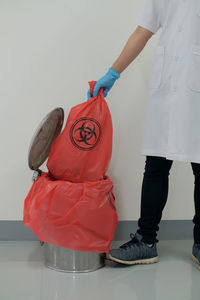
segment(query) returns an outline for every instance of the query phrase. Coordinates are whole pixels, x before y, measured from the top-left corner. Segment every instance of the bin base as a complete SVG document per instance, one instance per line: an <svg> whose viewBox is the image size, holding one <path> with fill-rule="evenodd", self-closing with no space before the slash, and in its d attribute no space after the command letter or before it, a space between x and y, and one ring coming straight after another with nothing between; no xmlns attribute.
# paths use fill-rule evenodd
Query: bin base
<svg viewBox="0 0 200 300"><path fill-rule="evenodd" d="M73 250L48 243L44 242L44 262L45 266L49 268L57 271L75 273L82 273L94 271L105 266L105 254L103 253L99 253L79 251Z"/></svg>

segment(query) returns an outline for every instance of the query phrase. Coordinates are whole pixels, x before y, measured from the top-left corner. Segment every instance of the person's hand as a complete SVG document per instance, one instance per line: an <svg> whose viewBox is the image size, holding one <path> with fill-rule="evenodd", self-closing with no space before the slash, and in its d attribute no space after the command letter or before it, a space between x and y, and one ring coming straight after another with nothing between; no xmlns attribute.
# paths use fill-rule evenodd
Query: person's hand
<svg viewBox="0 0 200 300"><path fill-rule="evenodd" d="M89 88L87 95L87 96L89 100L90 100L92 96L95 97L97 96L100 88L105 88L104 93L103 91L104 97L106 97L110 89L111 89L115 82L120 76L120 74L113 68L109 68L108 72L96 82L96 83L93 90L93 95L91 95L91 92Z"/></svg>

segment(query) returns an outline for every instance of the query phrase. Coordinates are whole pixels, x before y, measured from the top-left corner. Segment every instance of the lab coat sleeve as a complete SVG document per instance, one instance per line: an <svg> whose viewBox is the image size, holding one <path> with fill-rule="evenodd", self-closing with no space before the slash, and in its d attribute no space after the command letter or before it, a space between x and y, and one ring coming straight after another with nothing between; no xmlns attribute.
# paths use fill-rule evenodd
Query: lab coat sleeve
<svg viewBox="0 0 200 300"><path fill-rule="evenodd" d="M154 33L156 33L161 26L160 9L159 0L146 0L146 2L144 6L139 12L136 16L136 24Z"/></svg>

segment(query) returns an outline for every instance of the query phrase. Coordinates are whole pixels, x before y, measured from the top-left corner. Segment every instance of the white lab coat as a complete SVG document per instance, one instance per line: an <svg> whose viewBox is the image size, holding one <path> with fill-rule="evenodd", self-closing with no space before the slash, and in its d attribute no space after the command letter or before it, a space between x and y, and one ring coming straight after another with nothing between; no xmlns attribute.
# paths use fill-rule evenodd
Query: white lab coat
<svg viewBox="0 0 200 300"><path fill-rule="evenodd" d="M152 69L148 86L148 94L142 143L141 150L141 155L150 155L166 157L168 159L200 163L200 0L146 0L146 4L136 16L136 24L145 28L155 33L161 28L162 29L155 52Z"/></svg>

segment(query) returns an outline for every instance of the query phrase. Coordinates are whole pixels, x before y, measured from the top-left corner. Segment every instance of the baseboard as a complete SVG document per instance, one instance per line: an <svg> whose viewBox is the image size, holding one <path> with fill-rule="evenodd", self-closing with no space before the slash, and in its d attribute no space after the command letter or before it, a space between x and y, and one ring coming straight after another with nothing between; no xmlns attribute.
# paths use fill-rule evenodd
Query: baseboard
<svg viewBox="0 0 200 300"><path fill-rule="evenodd" d="M193 239L193 225L194 225L191 220L162 220L159 225L159 229L157 237L160 240L188 240ZM115 234L114 240L125 240L130 239L129 234L136 231L138 227L137 225L137 221L120 221L118 224Z"/></svg>
<svg viewBox="0 0 200 300"><path fill-rule="evenodd" d="M193 239L193 224L191 220L162 220L159 226L159 230L157 238L160 240L184 240L189 239L189 240ZM38 240L37 236L31 231L28 227L24 226L23 221L17 221L5 220L7 221L2 220L0 223L0 240L4 241L13 240L30 240L28 241ZM115 233L114 240L125 240L129 239L129 234L136 231L137 227L137 221L119 221L117 228Z"/></svg>

